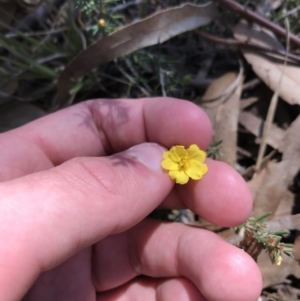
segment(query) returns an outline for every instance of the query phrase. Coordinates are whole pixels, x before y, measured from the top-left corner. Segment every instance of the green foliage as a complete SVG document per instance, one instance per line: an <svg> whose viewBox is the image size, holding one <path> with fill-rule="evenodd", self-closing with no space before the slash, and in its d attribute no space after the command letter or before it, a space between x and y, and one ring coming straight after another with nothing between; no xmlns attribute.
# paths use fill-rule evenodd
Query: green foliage
<svg viewBox="0 0 300 301"><path fill-rule="evenodd" d="M76 0L75 8L76 8L88 14L89 14L95 11L98 11L101 4L102 0Z"/></svg>
<svg viewBox="0 0 300 301"><path fill-rule="evenodd" d="M0 21L1 30L0 35L0 74L1 86L7 86L11 83L16 83L20 87L12 96L0 90L3 99L16 99L26 101L36 101L52 103L56 92L55 86L60 73L65 67L81 50L98 41L106 35L136 20L142 19L155 11L159 6L148 1L132 5L127 10L115 8L124 6L128 1L122 0L75 0L75 6L79 13L78 19L74 19L74 7L66 5L57 9L53 8L51 15L45 24L45 28L40 28L38 32L25 28L20 31L16 30ZM139 50L131 54L110 62L92 72L81 82L76 84L72 91L75 102L92 97L123 97L167 96L194 100L199 93L191 84L191 80L201 67L202 58L209 49L202 49L198 39L193 33L189 32L174 38L162 45L157 45ZM293 32L300 32L299 20L300 16L300 0L291 0L285 2L284 6L275 12L270 18L281 23L281 17L288 13ZM215 158L221 155L220 145L217 143L208 150L208 156ZM170 0L162 3L161 9L188 2L184 0ZM253 10L253 1L240 0L242 4L248 3ZM196 0L192 3L202 3L207 1ZM231 16L235 15L231 11Z"/></svg>
<svg viewBox="0 0 300 301"><path fill-rule="evenodd" d="M269 256L272 263L275 263L276 265L280 265L282 261L282 255L284 254L289 257L293 258L293 244L282 243L281 240L283 236L289 234L289 231L283 230L275 232L267 232L267 226L265 220L271 213L267 213L255 219L252 215L243 225L235 229L239 232L243 229L245 229L245 233L243 241L240 243L240 247L256 260L261 251L265 249Z"/></svg>
<svg viewBox="0 0 300 301"><path fill-rule="evenodd" d="M223 156L223 154L221 150L222 146L222 141L215 141L217 142L213 142L208 148L206 152L207 153L207 157L209 157L215 160Z"/></svg>
<svg viewBox="0 0 300 301"><path fill-rule="evenodd" d="M278 22L279 23L284 27L284 19L287 18L289 19L290 27L290 29L293 33L298 34L300 33L300 0L289 0L284 2L284 4L279 11L274 14L273 18L274 22Z"/></svg>

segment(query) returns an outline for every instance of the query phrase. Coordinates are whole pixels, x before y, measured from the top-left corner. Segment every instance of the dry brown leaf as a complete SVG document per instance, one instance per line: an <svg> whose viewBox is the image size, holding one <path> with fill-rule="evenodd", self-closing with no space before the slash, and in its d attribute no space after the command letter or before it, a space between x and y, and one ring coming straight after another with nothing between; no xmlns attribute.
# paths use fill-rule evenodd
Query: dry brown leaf
<svg viewBox="0 0 300 301"><path fill-rule="evenodd" d="M300 115L292 124L286 132L278 148L284 154L281 162L272 165L268 167L266 176L256 194L254 202L254 216L259 216L268 212L278 215L286 214L291 211L291 207L293 203L294 196L289 190L289 186L292 184L293 180L299 169L300 163Z"/></svg>
<svg viewBox="0 0 300 301"><path fill-rule="evenodd" d="M270 221L266 222L268 231L271 232L273 232L281 230L300 230L300 214L296 214L298 215L289 215L278 217L275 218Z"/></svg>
<svg viewBox="0 0 300 301"><path fill-rule="evenodd" d="M241 111L257 102L260 99L257 97L248 97L250 98L242 99L241 98L240 109Z"/></svg>
<svg viewBox="0 0 300 301"><path fill-rule="evenodd" d="M240 100L241 91L242 89L243 77L234 72L230 72L215 80L208 88L202 100L206 102L201 102L201 106L208 115L213 125L214 133L213 137L215 141L222 140L222 153L225 155L219 159L235 167L236 162L237 150L237 130ZM229 94L225 93L222 97L221 95L231 86L232 86L231 93ZM206 101L213 99L215 101L208 102Z"/></svg>
<svg viewBox="0 0 300 301"><path fill-rule="evenodd" d="M40 0L22 0L25 4L35 6L39 4L40 2Z"/></svg>
<svg viewBox="0 0 300 301"><path fill-rule="evenodd" d="M300 116L297 117L297 118L290 126L286 131L286 132L279 146L279 151L283 153L283 160L295 160L297 163L300 163L300 134L299 136L300 130ZM299 164L295 167L299 168L300 166Z"/></svg>
<svg viewBox="0 0 300 301"><path fill-rule="evenodd" d="M258 172L254 174L251 180L247 182L247 184L251 192L253 200L254 198L255 200L256 193L262 184L267 173L268 167L269 169L271 165L276 164L272 161L269 161L266 167L262 169Z"/></svg>
<svg viewBox="0 0 300 301"><path fill-rule="evenodd" d="M265 15L278 8L282 5L284 0L264 0L260 2L257 8L257 10L260 14Z"/></svg>
<svg viewBox="0 0 300 301"><path fill-rule="evenodd" d="M249 112L241 112L239 118L239 123L244 126L247 130L257 137L261 138L263 126L264 120L260 118ZM279 149L278 148L283 138L285 131L273 124L272 123L269 133L267 137L267 143L275 149Z"/></svg>
<svg viewBox="0 0 300 301"><path fill-rule="evenodd" d="M275 217L281 217L290 216L294 203L294 195L289 191L286 192L286 197L281 200L278 205L277 209L275 213Z"/></svg>
<svg viewBox="0 0 300 301"><path fill-rule="evenodd" d="M299 232L298 230L298 235L295 240L294 242L293 253L294 259L300 261L300 237Z"/></svg>
<svg viewBox="0 0 300 301"><path fill-rule="evenodd" d="M300 269L298 264L292 259L286 256L285 257L280 267L274 264L273 265L271 264L269 256L264 252L262 252L258 258L257 262L262 274L263 280L263 288L267 287L268 286L276 284L281 283L285 280L287 276L292 274L293 275L298 278L300 277Z"/></svg>
<svg viewBox="0 0 300 301"><path fill-rule="evenodd" d="M175 36L185 32L208 24L216 15L213 4L200 5L185 4L174 8L164 10L140 21L125 27L113 33L94 44L90 46L79 54L65 69L61 74L58 83L58 102L61 103L66 101L69 95L69 92L74 83L93 69L101 65L114 59L128 54L139 49L164 42Z"/></svg>
<svg viewBox="0 0 300 301"><path fill-rule="evenodd" d="M289 199L293 199L292 193L288 191L288 187L292 179L295 174L289 172L288 168L290 167L291 161L283 161L269 166L268 166L266 175L260 187L256 193L256 196L254 200L254 209L253 207L254 216L258 217L268 212L270 212L274 215L278 207L280 202Z"/></svg>
<svg viewBox="0 0 300 301"><path fill-rule="evenodd" d="M278 86L279 80L283 70L283 62L275 62L270 56L268 57L250 50L244 50L243 53L247 61L251 64L254 71L265 83L271 90L275 91L276 87ZM262 30L257 28L253 28L243 23L239 23L234 29L234 35L237 40L271 48L274 49L284 51L283 47L273 36ZM300 96L299 92L300 86L300 68L293 66L286 66L282 80L281 87L279 94L284 100L291 104L300 104Z"/></svg>

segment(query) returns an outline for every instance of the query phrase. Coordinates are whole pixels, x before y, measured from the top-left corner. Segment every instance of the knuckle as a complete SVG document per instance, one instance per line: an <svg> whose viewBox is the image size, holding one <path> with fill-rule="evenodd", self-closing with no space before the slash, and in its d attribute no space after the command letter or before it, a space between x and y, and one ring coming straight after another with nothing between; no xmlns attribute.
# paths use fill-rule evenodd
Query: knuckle
<svg viewBox="0 0 300 301"><path fill-rule="evenodd" d="M107 161L100 158L74 158L67 163L65 167L60 172L67 180L70 185L74 186L78 189L81 189L90 193L94 192L98 194L112 195L116 196L121 194L122 190L124 179Z"/></svg>

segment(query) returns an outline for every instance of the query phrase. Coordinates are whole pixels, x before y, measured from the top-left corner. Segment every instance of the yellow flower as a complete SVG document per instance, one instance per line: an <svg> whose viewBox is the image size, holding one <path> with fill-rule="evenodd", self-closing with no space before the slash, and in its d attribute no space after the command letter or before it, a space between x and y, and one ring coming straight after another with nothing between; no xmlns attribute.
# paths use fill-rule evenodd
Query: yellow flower
<svg viewBox="0 0 300 301"><path fill-rule="evenodd" d="M206 158L206 153L200 149L197 145L193 144L187 149L184 148L184 146L173 146L170 151L166 151L163 155L163 160L161 165L164 169L168 171L170 177L175 180L179 184L186 184L189 180L190 177L194 180L200 180L203 176L208 170L207 166L204 162Z"/></svg>
<svg viewBox="0 0 300 301"><path fill-rule="evenodd" d="M99 19L98 22L99 27L100 27L104 28L106 25L106 21L103 19Z"/></svg>
<svg viewBox="0 0 300 301"><path fill-rule="evenodd" d="M283 259L281 255L279 255L276 261L276 265L279 266L281 265Z"/></svg>

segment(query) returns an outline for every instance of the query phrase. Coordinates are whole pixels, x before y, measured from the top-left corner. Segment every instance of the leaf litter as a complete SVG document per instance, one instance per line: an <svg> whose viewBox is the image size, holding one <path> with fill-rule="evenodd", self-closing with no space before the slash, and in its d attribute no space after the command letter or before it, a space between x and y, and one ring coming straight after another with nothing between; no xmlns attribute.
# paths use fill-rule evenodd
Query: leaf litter
<svg viewBox="0 0 300 301"><path fill-rule="evenodd" d="M258 256L258 263L263 275L263 283L265 288L284 282L289 275L300 278L300 268L295 260L300 258L300 239L296 237L300 222L299 212L294 210L296 198L290 188L299 170L300 164L300 117L294 118L290 115L290 123L287 129L275 123L272 116L269 129L265 136L268 151L278 155L272 160L266 156L262 165L257 169L255 165L258 153L258 147L262 140L263 130L265 123L265 119L251 112L263 99L252 100L245 106L240 105L240 110L229 108L232 106L225 91L234 81L233 73L227 73L213 81L206 91L202 99L210 98L212 102L200 102L200 106L207 112L213 124L214 136L223 141L222 147L225 157L220 159L233 166L236 162L232 160L237 152L239 143L232 143L232 141L238 141L238 137L243 133L252 134L253 142L257 147L253 153L252 173L248 182L254 201L253 216L258 217L270 211L271 214L266 224L270 232L284 229L296 231L296 235L292 234L289 239L296 239L294 250L295 259L285 258L281 266L270 265L270 260L266 254ZM269 53L261 53L251 50L242 50L243 55L255 73L270 89L276 98L277 94L290 105L299 105L300 71L299 66L289 64L284 68L284 57L279 57ZM244 23L239 23L233 30L234 37L240 41L283 51L284 47L271 33ZM226 111L226 106L231 113L230 119L226 118L226 113L221 120L221 130L218 123L218 112ZM229 241L238 241L235 235L219 234ZM238 90L238 102L242 103L243 90ZM218 100L214 99L217 95L221 95ZM279 88L280 77L282 77L282 82ZM238 133L238 127L242 133ZM290 107L291 112L294 107Z"/></svg>
<svg viewBox="0 0 300 301"><path fill-rule="evenodd" d="M64 102L68 96L73 82L78 80L83 77L86 73L99 66L114 59L128 54L139 49L162 43L177 35L196 28L209 24L216 15L213 5L209 4L200 6L189 4L184 4L182 6L168 9L159 12L147 18L122 28L102 39L98 42L90 46L76 57L65 69L61 74L58 83L58 102Z"/></svg>
<svg viewBox="0 0 300 301"><path fill-rule="evenodd" d="M300 162L300 126L299 107L300 70L296 51L284 57L286 49L284 40L279 40L274 34L254 24L239 23L235 27L229 22L226 28L222 22L215 22L216 12L212 5L196 5L181 1L180 5L156 10L154 14L144 17L132 18L128 25L118 21L119 27L90 44L83 50L66 62L56 61L51 67L60 77L51 80L51 84L58 88L58 99L56 94L45 94L50 104L67 105L78 98L76 93L80 90L80 84L84 85L87 75L105 64L115 64L131 85L136 85L138 81L132 76L142 71L154 77L151 65L147 62L137 66L135 60L128 56L141 49L147 57L154 56L149 47L161 44L163 50L169 55L178 48L183 46L184 51L191 49L190 61L185 61L186 65L192 65L193 74L185 74L192 91L193 77L199 81L197 75L201 74L202 81L194 91L190 100L194 101L206 111L212 121L214 132L214 144L209 152L238 170L246 179L254 199L254 217L270 212L270 218L265 222L270 232L285 229L292 231L284 240L294 243L294 255L296 260L300 260L300 208L299 204L300 184L298 177ZM2 84L0 96L1 112L1 131L5 131L39 117L54 109L36 98L31 103L15 104L17 98L16 91L27 91L23 79L18 79L15 72L9 85ZM292 285L289 277L300 278L300 267L295 260L285 257L281 266L271 265L268 255L263 252L258 257L258 264L262 272L265 292L269 290L278 294L268 300L287 300L293 294L293 299L300 299L299 286ZM166 218L210 229L229 241L236 243L241 239L231 229L222 229L185 210L175 210ZM278 94L280 98L274 118L266 135L266 153L258 170L256 166L259 147L262 141L263 128L266 120L266 113L271 99L261 92L266 89L275 94L281 75L282 81ZM199 36L193 30L202 26L206 35L212 33L226 39L223 33L229 30L236 42L245 44L241 49L232 50ZM128 17L136 6L144 8L143 0L134 3L111 6L108 11L125 11ZM160 76L158 81L162 87L162 94L169 96L169 91L164 88L166 74L177 73L176 68L171 72L160 67ZM261 1L257 9L262 14L274 12L275 2ZM0 3L2 7L12 12L12 17L4 16L9 27L15 18L16 4L11 5ZM140 90L153 97L150 84L144 82ZM103 68L101 74L112 81L117 77ZM15 69L17 65L12 66L7 62L0 71L4 73ZM83 42L88 36L86 32L74 27L79 33L80 38ZM283 1L276 1L276 10L283 8ZM170 39L178 35L177 45L170 43ZM124 66L117 59L126 57ZM26 76L30 68L20 69ZM283 73L284 60L288 62ZM181 38L184 32L188 32L187 37ZM32 92L25 95L27 100ZM205 62L210 62L205 68ZM103 92L108 90L103 86ZM119 78L120 83L125 81Z"/></svg>

